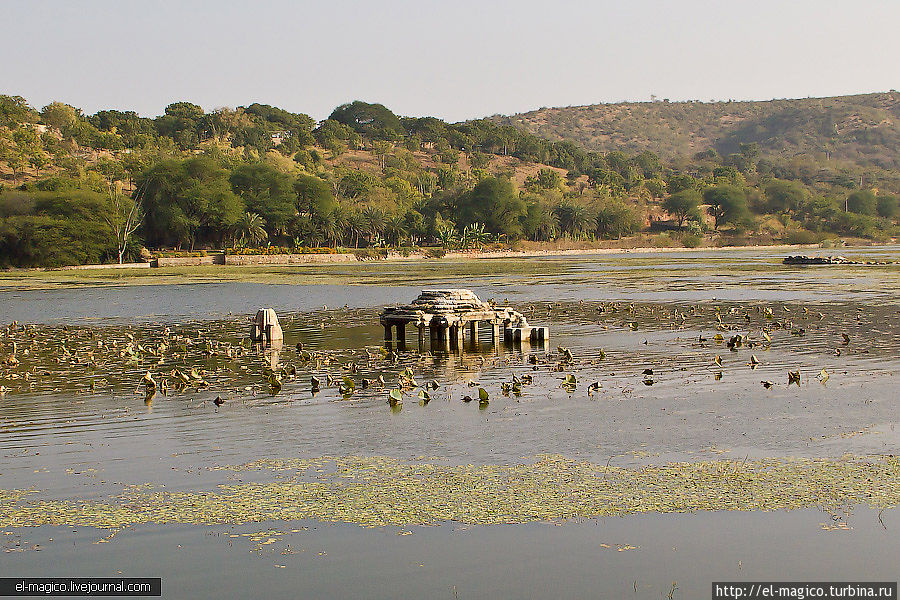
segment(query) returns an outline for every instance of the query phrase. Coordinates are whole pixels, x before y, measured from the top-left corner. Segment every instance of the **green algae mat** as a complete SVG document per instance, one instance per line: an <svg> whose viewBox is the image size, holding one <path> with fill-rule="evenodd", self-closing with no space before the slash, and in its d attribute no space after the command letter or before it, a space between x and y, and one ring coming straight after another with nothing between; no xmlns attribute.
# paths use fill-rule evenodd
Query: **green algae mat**
<svg viewBox="0 0 900 600"><path fill-rule="evenodd" d="M518 465L446 465L433 462L409 462L383 457L325 457L314 459L266 460L214 469L226 471L264 471L275 481L222 485L209 491L170 492L150 484L128 486L121 494L101 500L46 500L38 490L10 490L0 492L0 527L79 526L114 529L150 523L204 525L303 520L357 524L368 527L422 525L455 522L470 524L507 524L633 514L731 510L785 510L816 507L833 508L860 505L876 508L894 507L900 503L900 458L889 456L818 459L682 462L636 468L617 468L548 454Z"/></svg>

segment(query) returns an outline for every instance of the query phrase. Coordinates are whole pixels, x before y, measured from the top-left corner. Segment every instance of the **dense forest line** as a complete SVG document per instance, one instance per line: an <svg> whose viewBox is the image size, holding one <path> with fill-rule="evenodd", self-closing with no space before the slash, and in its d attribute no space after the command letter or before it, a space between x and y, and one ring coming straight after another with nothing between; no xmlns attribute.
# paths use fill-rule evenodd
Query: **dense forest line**
<svg viewBox="0 0 900 600"><path fill-rule="evenodd" d="M130 111L103 110L91 115L58 101L36 110L18 96L0 96L0 266L47 266L136 260L163 249L190 251L213 248L242 252L287 252L319 247L361 249L426 246L448 249L531 241L616 239L641 234L643 244L695 246L706 243L816 242L841 236L885 240L897 235L897 176L891 169L859 173L857 165L822 165L805 158L764 156L758 143L741 143L735 152L722 156L712 148L664 160L652 152L588 151L571 141L549 141L513 126L484 119L452 124L433 118L399 117L382 105L356 101L336 108L324 122L264 104L207 111L189 102L172 103L159 118L147 118Z"/></svg>

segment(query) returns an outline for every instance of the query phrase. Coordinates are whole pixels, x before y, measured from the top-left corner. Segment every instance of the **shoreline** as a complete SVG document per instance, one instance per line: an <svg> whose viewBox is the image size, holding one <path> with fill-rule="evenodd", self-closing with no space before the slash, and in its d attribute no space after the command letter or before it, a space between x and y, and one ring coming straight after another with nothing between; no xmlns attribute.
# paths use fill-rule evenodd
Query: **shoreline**
<svg viewBox="0 0 900 600"><path fill-rule="evenodd" d="M353 254L247 255L236 255L240 260L223 262L221 254L214 263L211 256L168 259L157 267L151 267L149 263L71 266L67 267L10 269L0 270L0 291L7 292L29 289L48 289L74 287L94 287L188 283L209 283L240 280L267 283L282 281L286 277L299 277L320 282L347 283L346 278L349 274L375 269L381 264L427 272L454 264L465 270L464 265L484 264L491 260L502 261L575 257L605 256L612 260L681 255L682 268L691 268L692 260L704 260L703 256L731 256L743 261L740 255L756 252L780 268L782 260L778 253L820 255L872 253L900 256L900 246L893 243L880 245L858 245L824 249L817 245L792 245L788 244L686 248L637 246L628 248L529 248L514 250L450 252L441 257L429 256L421 251L404 255L399 252L389 252L386 257L359 257ZM248 260L257 256L263 260Z"/></svg>
<svg viewBox="0 0 900 600"><path fill-rule="evenodd" d="M799 245L782 244L778 245L756 245L734 246L706 246L694 248L680 247L653 247L607 248L563 249L531 250L506 250L490 252L477 251L465 252L448 252L443 258L459 259L466 258L524 258L550 256L614 255L621 254L643 254L666 253L695 253L715 251L768 250L804 250L815 249L824 250L817 244Z"/></svg>
<svg viewBox="0 0 900 600"><path fill-rule="evenodd" d="M214 262L214 256L159 259L158 267L150 262L115 264L95 264L52 267L11 268L0 270L0 276L14 276L18 273L26 274L80 271L109 271L150 270L196 266L237 267L292 266L310 264L330 264L364 262L374 263L385 262L461 260L473 260L512 258L533 258L563 256L671 254L680 253L727 252L756 250L767 251L826 250L835 251L841 248L823 248L816 244L778 244L774 245L704 246L695 248L677 247L659 247L639 246L627 248L533 249L517 250L485 250L449 251L440 257L430 256L422 252L404 254L390 250L386 257L364 258L358 257L353 253L325 254L239 255L225 255L225 262ZM842 248L864 248L870 246L846 246Z"/></svg>

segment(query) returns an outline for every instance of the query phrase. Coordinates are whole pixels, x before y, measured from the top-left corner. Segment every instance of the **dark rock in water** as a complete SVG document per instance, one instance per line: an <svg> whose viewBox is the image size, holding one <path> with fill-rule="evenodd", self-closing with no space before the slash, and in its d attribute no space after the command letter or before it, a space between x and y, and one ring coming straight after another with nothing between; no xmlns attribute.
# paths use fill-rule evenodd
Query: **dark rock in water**
<svg viewBox="0 0 900 600"><path fill-rule="evenodd" d="M851 260L842 256L817 256L797 255L795 256L788 256L783 259L783 264L788 265L880 265L897 264L889 261L863 261Z"/></svg>

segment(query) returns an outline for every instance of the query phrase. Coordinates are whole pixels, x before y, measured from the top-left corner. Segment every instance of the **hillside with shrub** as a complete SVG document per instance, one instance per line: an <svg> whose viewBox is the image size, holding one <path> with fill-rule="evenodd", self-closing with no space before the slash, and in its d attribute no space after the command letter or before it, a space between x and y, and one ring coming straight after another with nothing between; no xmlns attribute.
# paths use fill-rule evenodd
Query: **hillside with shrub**
<svg viewBox="0 0 900 600"><path fill-rule="evenodd" d="M216 249L239 253L309 252L321 248L374 251L360 255L383 256L385 247L455 249L510 246L523 242L681 246L784 242L831 242L844 237L882 241L896 237L898 178L894 166L864 167L854 162L772 153L758 142L739 142L738 151L724 155L709 147L689 155L671 155L622 146L603 151L587 150L571 140L550 140L489 118L450 124L435 118L400 117L382 105L357 101L338 107L321 123L305 115L258 103L209 111L189 102L172 103L155 119L131 111L103 110L91 115L59 101L37 109L20 96L0 96L0 267L35 267L139 260L163 252L193 252Z"/></svg>
<svg viewBox="0 0 900 600"><path fill-rule="evenodd" d="M787 159L801 155L826 161L846 162L861 167L900 169L900 92L891 92L833 97L762 101L676 102L663 101L618 103L541 109L508 117L496 116L493 120L551 140L570 140L589 150L604 152L618 150L628 153L653 152L666 161L712 149L724 157L740 153L741 145L756 144L763 159Z"/></svg>

